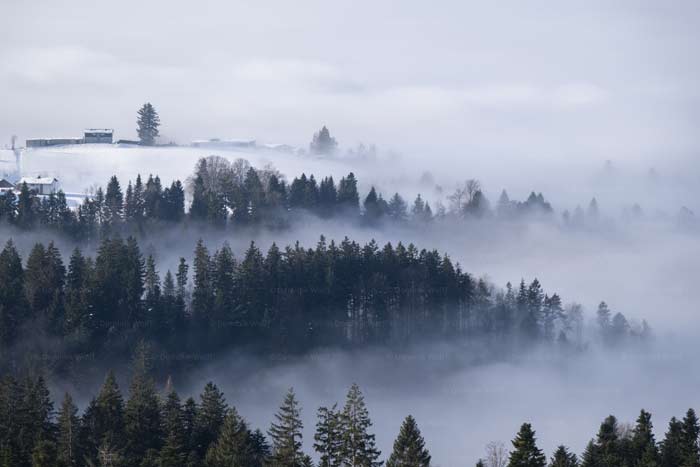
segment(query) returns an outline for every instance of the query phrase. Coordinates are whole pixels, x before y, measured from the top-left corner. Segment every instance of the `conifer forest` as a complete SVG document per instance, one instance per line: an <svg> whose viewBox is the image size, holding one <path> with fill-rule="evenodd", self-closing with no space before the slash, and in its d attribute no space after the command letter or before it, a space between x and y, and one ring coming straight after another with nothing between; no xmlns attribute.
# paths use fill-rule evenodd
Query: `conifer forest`
<svg viewBox="0 0 700 467"><path fill-rule="evenodd" d="M697 292L700 275L700 92L700 6L694 0L614 2L369 1L167 1L7 0L0 2L0 312L0 467L700 467L700 323Z"/></svg>

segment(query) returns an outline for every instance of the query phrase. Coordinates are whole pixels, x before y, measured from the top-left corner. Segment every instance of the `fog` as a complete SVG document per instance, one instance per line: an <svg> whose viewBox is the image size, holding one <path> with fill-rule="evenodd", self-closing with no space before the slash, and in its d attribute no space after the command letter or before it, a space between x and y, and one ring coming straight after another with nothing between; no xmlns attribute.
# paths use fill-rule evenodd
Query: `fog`
<svg viewBox="0 0 700 467"><path fill-rule="evenodd" d="M700 246L697 231L681 229L670 219L649 217L628 224L617 220L600 229L570 230L555 221L444 220L422 227L412 225L371 228L344 221L325 221L303 213L288 230L202 230L191 227L140 240L144 253L156 256L160 273L176 268L178 258L183 255L191 262L195 241L202 237L212 251L228 241L239 258L252 239L265 251L273 241L282 246L297 241L312 248L321 234L338 242L346 236L359 242L413 242L420 248L438 248L477 277L485 277L497 286L539 278L547 292L558 292L565 302L580 302L590 322L601 299L636 322L647 319L655 333L651 347L606 351L595 342L580 356L556 356L550 348L494 361L489 354L475 353L475 343L426 346L399 350L371 349L344 354L319 351L302 358L279 353L265 358L235 353L218 358L208 355L186 357L199 359L196 372L173 382L182 395L199 395L205 382L212 379L226 392L227 398L256 427L267 428L286 388L294 386L304 407L305 449L311 453L316 408L322 404L341 403L351 382L359 383L367 398L380 448L388 455L402 419L409 413L417 418L437 466L471 465L482 454L488 441L510 441L522 421L532 421L542 445L549 453L561 442L580 452L605 416L612 412L623 421L633 422L640 408L652 411L658 436L662 436L669 418L698 404L697 333L696 277L700 277ZM303 169L317 173L347 170L344 164L295 158L274 160L291 175ZM96 153L89 156L100 162L90 165L82 159L80 179L102 178L114 168L126 177L131 164L110 166ZM0 231L1 239L13 236L25 258L34 241L49 241L49 235L11 232L6 228ZM77 386L60 382L53 387L55 395L68 388L86 402L99 383ZM176 176L187 171L164 163L167 175ZM57 240L66 258L73 244L66 240ZM418 189L417 182L404 181L402 187ZM358 173L369 173L369 168L355 163ZM61 162L57 171L71 177ZM256 154L235 154L255 160ZM128 386L124 375L121 387Z"/></svg>
<svg viewBox="0 0 700 467"><path fill-rule="evenodd" d="M666 9L651 1L536 3L499 5L482 2L449 1L436 8L417 1L378 5L374 1L341 2L331 7L317 0L306 4L208 1L194 6L157 0L146 5L130 0L117 5L80 1L43 1L30 5L17 0L8 0L0 8L5 25L0 32L0 102L0 139L80 135L83 127L114 127L119 138L135 138L135 112L145 100L152 101L162 116L162 140L184 143L198 137L234 137L305 146L313 132L325 123L347 147L363 141L434 160L439 152L441 161L481 164L487 158L502 166L503 157L575 167L582 161L616 159L639 163L692 160L697 153L698 77L697 45L700 8L692 0L676 2Z"/></svg>
<svg viewBox="0 0 700 467"><path fill-rule="evenodd" d="M144 254L154 254L160 273L175 269L181 255L191 261L196 240L203 238L211 251L228 242L239 257L253 240L264 252L273 242L313 247L319 239L414 243L418 248L439 249L476 277L485 277L498 287L538 278L546 291L582 305L589 321L601 299L634 321L648 320L655 338L648 346L606 350L593 343L581 354L556 356L546 348L497 360L475 350L479 343L435 343L400 350L368 349L344 353L320 351L300 358L281 354L263 357L234 352L219 358L203 355L196 371L173 382L181 395L198 395L208 380L214 380L252 426L267 429L287 387L295 387L304 409L304 450L311 454L316 408L343 401L350 383L357 382L364 391L383 458L387 457L404 416L414 414L437 467L473 465L491 440L510 441L522 422L531 421L548 456L562 442L580 454L607 414L632 423L642 408L652 412L658 441L671 417L700 406L697 281L700 276L700 231L679 225L675 216L683 206L700 214L697 123L700 112L698 45L700 4L688 0L662 6L650 1L491 4L472 2L378 4L364 1L308 4L210 1L194 7L162 1L113 3L49 1L31 3L9 0L0 5L0 16L6 20L0 34L0 142L35 137L79 136L84 127L113 127L117 138L134 139L136 111L146 100L157 106L162 122L160 141L180 143L172 147L85 145L23 150L22 176L56 176L65 192L83 195L117 174L123 187L137 175L158 174L165 185L176 179L186 182L199 158L211 155L247 160L258 169L270 164L291 180L302 173L339 178L352 171L357 176L362 199L373 185L388 199L396 191L410 202L419 194L435 208L467 179L479 179L493 208L503 188L516 201L540 191L555 210L551 220L446 219L432 224L368 227L341 220L326 221L301 213L288 230L215 230L190 226L139 240ZM201 149L188 146L192 138L245 138L306 148L314 131L325 124L341 144L336 157L316 157L264 150ZM21 232L2 225L0 243L13 238L25 260L34 242L57 241L65 262L76 245L94 254L95 245L82 245L42 232ZM569 229L560 221L563 211L587 206L593 197L600 205L602 222L594 228ZM76 393L83 406L99 385L52 381L55 398L66 388ZM379 155L371 161L346 156L346 150L361 143L378 145ZM626 221L620 213L639 203L643 217Z"/></svg>

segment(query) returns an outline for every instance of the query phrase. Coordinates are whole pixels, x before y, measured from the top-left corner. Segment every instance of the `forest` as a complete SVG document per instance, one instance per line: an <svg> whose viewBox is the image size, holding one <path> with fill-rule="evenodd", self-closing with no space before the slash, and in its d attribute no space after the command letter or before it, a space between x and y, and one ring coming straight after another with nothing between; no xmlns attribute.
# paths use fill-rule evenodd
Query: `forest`
<svg viewBox="0 0 700 467"><path fill-rule="evenodd" d="M252 242L241 258L237 258L227 243L212 253L201 240L195 245L191 264L181 257L177 269L160 274L154 256L143 256L137 239L117 236L103 239L94 258L74 249L67 260L53 243L34 245L25 262L10 239L0 253L0 344L3 368L32 367L70 375L86 364L79 357L89 355L101 361L124 360L138 342L147 341L166 354L217 355L232 348L261 352L304 353L316 348L355 348L373 345L389 346L434 340L463 340L495 343L493 356L542 343L563 351L584 350L586 343L581 305L565 305L558 294L545 292L538 279L501 289L464 271L445 254L400 243L381 246L372 241L363 246L346 238L339 244L321 237L314 248L303 248L298 242L280 249L274 242L265 254ZM636 326L601 302L597 311L598 335L611 346L648 339L650 331L646 321ZM164 364L164 372L189 363L175 361Z"/></svg>
<svg viewBox="0 0 700 467"><path fill-rule="evenodd" d="M71 209L63 191L40 197L25 185L20 187L17 194L10 190L0 195L0 222L24 230L45 229L78 241L90 243L116 233L124 235L146 235L179 226L199 225L220 228L263 227L274 229L289 227L304 214L310 214L326 219L342 220L370 227L388 223L423 225L428 222L447 216L480 218L494 216L504 219L515 219L527 216L552 217L553 209L541 194L532 193L525 202L512 201L504 190L493 211L477 180L469 180L451 195L449 210L440 204L434 208L418 194L411 206L398 192L386 200L374 186L362 200L358 190L358 180L352 172L336 183L331 175L319 181L312 175L303 174L287 183L284 176L271 167L257 169L241 158L232 163L222 157L212 156L199 160L194 173L184 185L179 179L164 187L158 176L150 175L145 182L139 175L124 188L116 176L111 177L105 188L99 187L75 209ZM587 213L577 209L570 221L575 225L583 223L586 217L595 220L598 216L597 204L594 199ZM186 192L192 200L186 210Z"/></svg>
<svg viewBox="0 0 700 467"><path fill-rule="evenodd" d="M59 467L82 466L167 467L330 467L351 466L374 467L430 467L431 454L414 417L408 414L401 424L390 453L381 453L377 447L368 408L360 388L355 383L349 388L344 405L319 407L313 440L303 441L302 407L293 389L289 389L266 432L251 427L215 384L207 383L198 399L189 397L183 402L169 379L163 391L157 390L150 374L148 352L141 350L134 359L132 376L126 401L113 372L108 373L100 389L81 414L70 394L66 393L56 411L43 377L5 377L0 382L0 467ZM537 445L536 433L530 423L523 423L507 449L502 443L492 442L486 448L486 455L474 461L477 467L696 467L700 464L698 440L700 426L694 410L690 408L682 419L671 418L663 440L656 442L650 413L641 410L634 426L621 423L612 415L606 417L580 457L562 444L549 458ZM318 460L314 465L311 454Z"/></svg>

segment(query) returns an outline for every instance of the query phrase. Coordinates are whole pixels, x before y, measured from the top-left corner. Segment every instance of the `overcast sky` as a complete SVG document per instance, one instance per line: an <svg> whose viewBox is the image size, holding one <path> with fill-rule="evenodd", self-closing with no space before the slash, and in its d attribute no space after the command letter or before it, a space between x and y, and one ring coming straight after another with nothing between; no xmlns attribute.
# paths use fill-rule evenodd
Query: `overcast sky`
<svg viewBox="0 0 700 467"><path fill-rule="evenodd" d="M135 138L135 110L150 100L161 114L163 139L185 142L197 137L249 137L264 141L305 145L319 126L326 123L344 146L363 141L406 152L514 154L552 158L585 157L639 160L662 157L693 157L697 152L697 124L700 104L698 53L700 3L693 1L655 2L633 1L516 2L334 1L208 1L188 2L125 0L115 2L2 0L0 7L0 145L8 141L12 133L22 138L79 135L84 127L114 127L119 138Z"/></svg>

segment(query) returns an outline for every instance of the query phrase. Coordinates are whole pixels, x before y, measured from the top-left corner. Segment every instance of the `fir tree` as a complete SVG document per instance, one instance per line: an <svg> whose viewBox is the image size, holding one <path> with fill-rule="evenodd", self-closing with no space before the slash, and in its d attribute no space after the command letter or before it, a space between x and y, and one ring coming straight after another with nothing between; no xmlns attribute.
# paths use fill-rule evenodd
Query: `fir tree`
<svg viewBox="0 0 700 467"><path fill-rule="evenodd" d="M82 434L81 438L87 450L87 458L96 461L120 457L125 442L124 427L124 406L123 399L115 378L114 374L111 370L107 375L106 379L97 396L91 403L86 410L81 428Z"/></svg>
<svg viewBox="0 0 700 467"><path fill-rule="evenodd" d="M272 450L271 463L276 467L304 467L307 458L301 450L302 442L302 432L303 426L300 415L299 405L296 399L293 389L290 388L279 411L275 415L276 422L273 422L268 433L272 441Z"/></svg>
<svg viewBox="0 0 700 467"><path fill-rule="evenodd" d="M700 434L700 425L694 409L690 408L687 412L682 421L681 438L682 462L681 467L696 467L700 466L700 458L698 442L698 438Z"/></svg>
<svg viewBox="0 0 700 467"><path fill-rule="evenodd" d="M21 323L26 312L26 299L24 287L24 272L21 259L12 240L8 240L0 255L0 347L7 348L14 342L18 332L18 328Z"/></svg>
<svg viewBox="0 0 700 467"><path fill-rule="evenodd" d="M570 452L564 445L558 447L555 453L550 462L549 467L578 467L579 463L576 454Z"/></svg>
<svg viewBox="0 0 700 467"><path fill-rule="evenodd" d="M337 405L335 403L330 409L326 407L320 407L317 412L318 420L316 427L315 439L314 447L320 458L318 467L337 467L341 465L342 459L342 436L341 415L336 409Z"/></svg>
<svg viewBox="0 0 700 467"><path fill-rule="evenodd" d="M343 463L355 467L378 467L383 463L378 460L380 453L375 444L375 435L368 432L372 424L361 392L357 384L353 384L347 394L346 403L341 416L342 424L342 454Z"/></svg>
<svg viewBox="0 0 700 467"><path fill-rule="evenodd" d="M387 467L430 467L431 456L425 446L424 440L417 426L415 419L410 415L407 416L402 425L398 436L393 445L393 451L387 462Z"/></svg>
<svg viewBox="0 0 700 467"><path fill-rule="evenodd" d="M225 418L221 428L220 433L216 441L208 450L206 456L206 465L209 467L250 467L252 460L252 448L250 444L249 435L246 423L238 414L235 408L230 408Z"/></svg>
<svg viewBox="0 0 700 467"><path fill-rule="evenodd" d="M186 445L183 412L178 395L173 389L167 394L163 409L162 417L163 425L164 442L159 455L159 461L160 467L178 467L185 464L186 454Z"/></svg>
<svg viewBox="0 0 700 467"><path fill-rule="evenodd" d="M514 448L510 455L508 467L546 467L546 457L536 445L536 440L534 431L529 423L524 423L521 427L519 432L516 437L512 442Z"/></svg>
<svg viewBox="0 0 700 467"><path fill-rule="evenodd" d="M328 129L324 125L319 132L314 134L312 141L309 148L311 154L326 155L331 155L335 152L337 145L335 138L331 137Z"/></svg>
<svg viewBox="0 0 700 467"><path fill-rule="evenodd" d="M78 416L78 410L73 401L70 395L66 393L58 414L57 424L58 428L56 461L60 467L77 467L83 459L80 447L79 438L80 420Z"/></svg>
<svg viewBox="0 0 700 467"><path fill-rule="evenodd" d="M160 119L154 107L149 103L145 103L138 112L137 127L138 136L142 145L151 146L155 144L155 141L159 134Z"/></svg>
<svg viewBox="0 0 700 467"><path fill-rule="evenodd" d="M661 467L673 467L680 466L683 460L683 423L675 418L677 417L672 417L669 423L668 431L666 432L664 440L660 444Z"/></svg>
<svg viewBox="0 0 700 467"><path fill-rule="evenodd" d="M130 397L126 404L124 419L126 442L126 457L130 465L137 466L141 459L145 457L150 450L161 450L161 422L160 401L152 380L149 376L150 364L149 349L142 342L137 348L134 360L134 372L130 389Z"/></svg>
<svg viewBox="0 0 700 467"><path fill-rule="evenodd" d="M201 396L201 401L197 410L193 435L196 443L194 447L200 457L204 457L209 446L217 440L221 431L228 408L223 394L214 383L208 382Z"/></svg>
<svg viewBox="0 0 700 467"><path fill-rule="evenodd" d="M642 465L647 466L658 465L659 459L659 454L653 432L653 426L651 420L651 414L642 410L637 420L633 433L631 441L632 453L632 462L636 465Z"/></svg>
<svg viewBox="0 0 700 467"><path fill-rule="evenodd" d="M264 435L261 430L257 429L254 431L249 433L249 440L251 448L251 452L250 467L265 467L268 463L271 453L270 447Z"/></svg>
<svg viewBox="0 0 700 467"><path fill-rule="evenodd" d="M103 213L104 224L112 228L121 222L123 214L123 197L119 182L116 176L112 176L109 181L106 192L104 202L104 215Z"/></svg>

